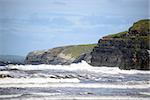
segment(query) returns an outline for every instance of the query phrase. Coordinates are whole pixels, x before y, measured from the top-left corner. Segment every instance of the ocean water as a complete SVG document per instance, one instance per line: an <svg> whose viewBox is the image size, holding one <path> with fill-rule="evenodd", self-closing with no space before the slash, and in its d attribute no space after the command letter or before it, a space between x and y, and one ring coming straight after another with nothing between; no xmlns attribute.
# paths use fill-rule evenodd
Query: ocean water
<svg viewBox="0 0 150 100"><path fill-rule="evenodd" d="M81 100L88 99L122 99L149 100L150 98L150 71L128 70L120 70L119 68L115 67L94 67L87 64L86 62L82 61L81 63L68 65L18 65L0 66L0 75L6 77L4 78L0 78L0 100L30 100L37 99L35 100L60 99L83 99Z"/></svg>

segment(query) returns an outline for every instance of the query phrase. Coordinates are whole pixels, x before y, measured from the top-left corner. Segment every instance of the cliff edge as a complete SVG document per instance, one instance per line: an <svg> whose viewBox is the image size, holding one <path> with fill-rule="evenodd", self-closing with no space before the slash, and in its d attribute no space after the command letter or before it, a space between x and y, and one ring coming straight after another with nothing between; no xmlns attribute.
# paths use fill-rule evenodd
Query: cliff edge
<svg viewBox="0 0 150 100"><path fill-rule="evenodd" d="M133 24L134 25L130 27L128 31L121 32L119 33L106 36L99 40L97 45L93 50L91 53L91 62L90 64L94 66L103 66L114 67L118 67L121 69L134 69L145 70L149 70L150 68L149 59L150 55L149 52L150 46L149 48L150 32L150 28L149 26L150 20L145 19L147 20L141 20Z"/></svg>

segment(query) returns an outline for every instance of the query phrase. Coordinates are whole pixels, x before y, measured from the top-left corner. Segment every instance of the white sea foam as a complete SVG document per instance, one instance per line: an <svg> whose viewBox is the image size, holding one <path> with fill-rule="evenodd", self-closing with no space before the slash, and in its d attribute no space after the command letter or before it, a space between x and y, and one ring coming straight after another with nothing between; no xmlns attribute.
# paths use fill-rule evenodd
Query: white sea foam
<svg viewBox="0 0 150 100"><path fill-rule="evenodd" d="M6 74L7 75L11 73L7 71L6 71L0 71L0 74Z"/></svg>
<svg viewBox="0 0 150 100"><path fill-rule="evenodd" d="M80 88L85 90L96 89L109 89L113 90L117 89L121 91L121 92L120 96L116 97L115 99L121 98L124 99L131 99L131 97L125 97L121 96L123 93L123 95L127 92L123 92L125 88L125 90L130 90L135 95L135 91L137 92L136 94L139 95L139 94L149 96L149 94L146 90L150 88L149 82L150 84L150 80L148 79L148 75L150 75L150 71L130 70L121 70L117 67L95 67L91 66L84 61L80 62L82 63L67 65L16 65L12 65L6 66L5 65L6 69L17 69L19 70L6 70L0 71L0 74L8 74L13 77L8 77L0 78L0 87L2 91L4 88L4 94L5 92L10 92L6 89L10 89L12 93L8 95L2 94L0 98L22 98L22 96L24 100L27 96L24 95L27 95L33 99L33 98L37 96L38 98L35 99L41 99L39 97L43 97L48 99L52 97L59 99L60 97L56 97L60 95L62 99L62 98L75 99L86 99L86 98L80 97L82 96L75 95L75 97L65 97L66 93L65 89L71 89L71 92L78 94L75 90ZM12 90L18 88L23 88L28 90L30 88L34 88L39 89L38 92L32 91L28 94L24 94L24 90L19 90L19 94L15 94L16 90L12 92ZM53 93L42 92L44 87L44 89L51 88L56 88L56 89L60 88L62 89L62 93L57 93L53 92ZM109 99L109 97L101 96L100 97L98 92L95 93L90 95L98 95L96 96L98 97L94 96L94 98L98 99ZM114 93L110 94L110 99L114 98ZM88 99L93 98L93 97L87 97L87 99ZM89 95L88 93L83 95ZM105 93L107 91L104 91L104 95ZM115 93L118 95L118 92ZM145 89L145 91L142 90ZM42 91L39 90L41 89Z"/></svg>
<svg viewBox="0 0 150 100"><path fill-rule="evenodd" d="M19 97L23 94L13 94L9 95L0 95L0 98L12 98Z"/></svg>
<svg viewBox="0 0 150 100"><path fill-rule="evenodd" d="M3 84L0 84L0 88L9 87L19 87L17 88L21 87L25 88L36 87L40 87L38 88L43 87L48 87L59 88L57 87L64 88L108 88L123 89L145 89L150 88L150 86L146 84L138 85L127 85L121 84L123 85L119 84L109 84L103 83L105 84L95 83L72 83L74 84L70 83L45 83L45 84L41 82L40 84L40 82L35 84L29 82L28 84L27 82L20 84L21 83L17 84L16 83L18 82L13 82L12 80L12 83L8 84L7 83Z"/></svg>
<svg viewBox="0 0 150 100"><path fill-rule="evenodd" d="M6 66L0 66L0 70L3 70L7 69Z"/></svg>
<svg viewBox="0 0 150 100"><path fill-rule="evenodd" d="M30 93L30 95L37 96L35 95L40 96L38 95L47 96L53 96L63 94L61 93L45 93L40 92L36 93Z"/></svg>
<svg viewBox="0 0 150 100"><path fill-rule="evenodd" d="M145 74L150 74L150 71L133 70L121 70L117 67L104 67L106 66L100 67L94 67L88 64L84 61L80 62L82 63L67 65L47 65L41 64L43 65L14 65L6 66L11 69L27 70L58 70L73 71L83 71L81 70L88 71L98 73L114 74L138 74L136 73Z"/></svg>
<svg viewBox="0 0 150 100"><path fill-rule="evenodd" d="M139 93L145 95L150 96L150 92L141 92Z"/></svg>
<svg viewBox="0 0 150 100"><path fill-rule="evenodd" d="M46 78L3 78L5 79L0 79L0 85L5 84L27 84L32 83L32 84L47 83L62 82L66 82L75 83L80 82L80 80L76 78L66 79L60 79Z"/></svg>

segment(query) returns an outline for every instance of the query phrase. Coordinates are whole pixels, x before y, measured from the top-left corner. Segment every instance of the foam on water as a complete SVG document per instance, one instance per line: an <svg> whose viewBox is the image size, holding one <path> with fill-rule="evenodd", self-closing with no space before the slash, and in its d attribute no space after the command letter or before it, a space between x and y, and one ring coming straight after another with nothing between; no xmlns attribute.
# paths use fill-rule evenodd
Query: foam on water
<svg viewBox="0 0 150 100"><path fill-rule="evenodd" d="M12 98L19 97L23 94L14 94L10 95L0 95L0 98Z"/></svg>
<svg viewBox="0 0 150 100"><path fill-rule="evenodd" d="M7 75L11 73L7 71L6 71L0 71L0 74L6 74Z"/></svg>
<svg viewBox="0 0 150 100"><path fill-rule="evenodd" d="M104 67L106 66L100 67L94 67L88 64L84 61L80 62L82 63L67 65L47 65L41 64L43 65L13 65L7 66L7 68L12 69L27 70L58 70L73 71L83 71L81 70L88 71L97 73L101 73L114 74L138 74L136 73L142 74L142 73L146 74L150 74L150 71L133 70L121 70L117 67Z"/></svg>
<svg viewBox="0 0 150 100"><path fill-rule="evenodd" d="M47 97L48 99L52 97L59 98L56 96L61 96L61 97L66 99L67 95L71 95L71 100L74 95L78 99L82 98L83 96L88 98L94 98L92 97L86 97L89 95L99 98L104 98L108 99L108 96L113 97L113 95L118 95L117 99L120 98L129 98L127 97L123 97L130 95L137 98L142 97L143 95L147 97L150 96L149 92L150 86L150 81L149 77L150 75L150 71L132 70L121 70L117 67L105 67L107 66L99 67L94 67L88 64L84 61L80 62L82 63L67 65L14 65L10 65L3 67L0 73L0 75L4 76L0 79L0 92L1 94L0 98L21 98L26 99L24 98L28 97L32 99L36 97L36 96L41 99L43 97ZM56 90L51 92L51 89ZM94 88L97 91L93 91ZM59 93L58 90L62 90ZM8 95L5 94L8 93Z"/></svg>
<svg viewBox="0 0 150 100"><path fill-rule="evenodd" d="M17 88L21 87L25 88L38 87L38 88L43 87L49 88L51 87L56 88L60 87L61 88L108 88L123 89L145 89L150 88L149 85L144 84L140 85L126 85L122 84L124 85L112 84L108 84L104 83L106 84L92 83L72 83L74 84L70 83L65 83L67 82L63 83L47 83L45 84L41 82L39 82L35 84L34 82L34 85L31 81L31 84L29 81L24 83L20 84L20 81L19 84L16 82L11 81L13 82L11 83L0 84L0 88L9 87L19 87Z"/></svg>
<svg viewBox="0 0 150 100"><path fill-rule="evenodd" d="M36 84L43 83L47 83L62 82L66 82L75 83L80 82L80 80L76 78L66 79L60 79L46 78L3 78L5 79L0 79L0 85L5 84L22 84L20 83L25 84L29 83Z"/></svg>

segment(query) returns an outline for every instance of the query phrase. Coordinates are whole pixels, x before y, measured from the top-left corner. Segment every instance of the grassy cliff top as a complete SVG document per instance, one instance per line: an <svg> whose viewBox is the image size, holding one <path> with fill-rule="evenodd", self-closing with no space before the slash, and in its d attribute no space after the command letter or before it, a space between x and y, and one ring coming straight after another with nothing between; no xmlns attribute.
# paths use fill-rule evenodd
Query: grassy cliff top
<svg viewBox="0 0 150 100"><path fill-rule="evenodd" d="M104 38L121 38L127 34L129 32L127 31L122 31L124 32L120 32L115 34L111 34L103 37Z"/></svg>
<svg viewBox="0 0 150 100"><path fill-rule="evenodd" d="M149 36L150 34L150 28L149 23L150 25L150 19L142 19L144 20L140 20L136 22L130 27L128 31L125 31L114 34L112 34L102 37L105 38L126 38L133 37L137 35L142 36Z"/></svg>
<svg viewBox="0 0 150 100"><path fill-rule="evenodd" d="M119 38L119 39L127 41L130 40L136 41L138 43L142 42L140 43L142 43L144 48L150 49L149 45L150 39L150 28L149 23L150 25L150 19L143 19L145 20L140 20L136 22L130 27L128 31L124 31L119 33L107 35L108 36L103 37L103 39L108 39L106 40L113 39Z"/></svg>
<svg viewBox="0 0 150 100"><path fill-rule="evenodd" d="M148 31L150 28L149 23L150 25L150 19L142 19L144 20L140 20L134 23L132 27L129 29L134 30L140 30L142 32Z"/></svg>
<svg viewBox="0 0 150 100"><path fill-rule="evenodd" d="M85 44L81 45L77 45L69 46L63 50L63 53L66 55L71 55L71 57L76 58L80 56L81 54L91 52L96 45L97 44Z"/></svg>

